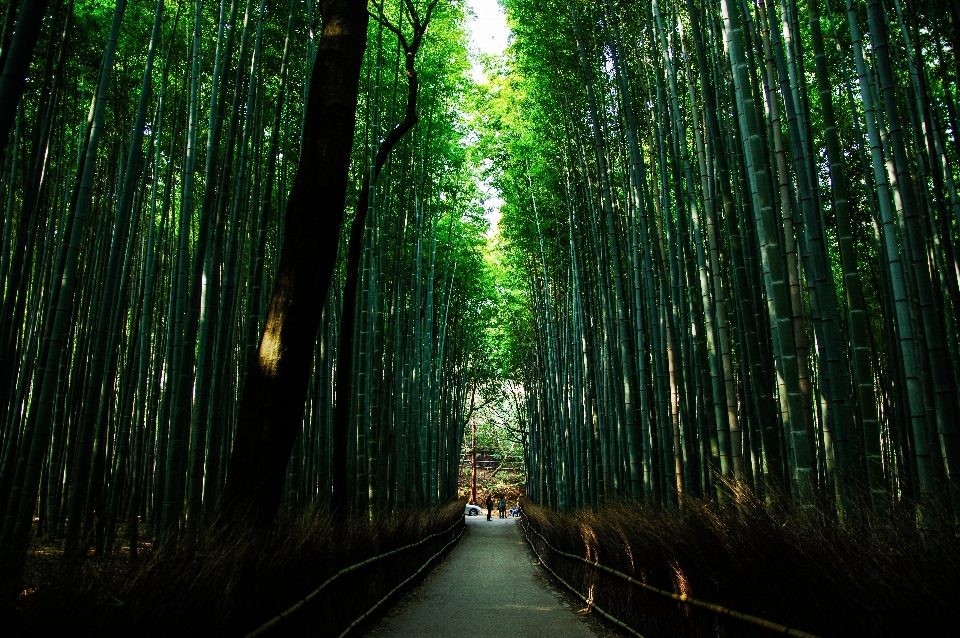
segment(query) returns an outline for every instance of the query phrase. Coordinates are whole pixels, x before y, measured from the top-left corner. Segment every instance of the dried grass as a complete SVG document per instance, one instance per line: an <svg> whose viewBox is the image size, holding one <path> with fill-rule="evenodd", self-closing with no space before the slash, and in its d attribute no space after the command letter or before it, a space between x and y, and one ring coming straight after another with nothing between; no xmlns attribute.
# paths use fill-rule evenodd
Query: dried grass
<svg viewBox="0 0 960 638"><path fill-rule="evenodd" d="M51 556L33 553L27 565L36 580L21 597L7 635L49 635L94 636L244 635L290 606L338 571L365 559L417 541L451 526L463 513L463 500L435 509L409 509L390 515L354 519L337 524L324 508L283 517L266 534L244 526L225 529L212 525L198 533L186 534L176 543L158 550L146 549L137 565L115 555L102 558L88 557L70 566L50 570ZM444 535L419 547L375 563L342 578L276 630L276 635L338 635L344 628L451 539Z"/></svg>
<svg viewBox="0 0 960 638"><path fill-rule="evenodd" d="M904 507L881 517L862 507L841 521L814 508L801 508L779 499L770 504L759 500L747 490L732 486L732 498L727 505L687 498L681 510L635 503L618 503L564 514L525 503L531 524L558 549L600 562L657 588L674 591L821 636L852 636L953 635L960 622L960 540L955 523L919 527L913 509ZM538 551L557 573L585 594L593 595L595 604L647 636L730 636L771 635L766 631L646 591L582 563L550 554L540 541ZM953 520L944 512L940 521Z"/></svg>

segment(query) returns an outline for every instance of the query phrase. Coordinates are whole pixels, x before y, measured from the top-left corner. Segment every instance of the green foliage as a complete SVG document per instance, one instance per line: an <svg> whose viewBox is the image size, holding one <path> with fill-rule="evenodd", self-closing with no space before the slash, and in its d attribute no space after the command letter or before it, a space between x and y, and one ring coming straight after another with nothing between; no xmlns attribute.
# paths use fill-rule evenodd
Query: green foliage
<svg viewBox="0 0 960 638"><path fill-rule="evenodd" d="M682 502L683 494L723 494L715 475L747 481L757 490L789 488L802 501L816 491L840 507L868 483L877 503L947 491L960 455L951 427L929 442L946 481L935 486L921 475L919 493L907 457L928 444L918 425L951 422L960 402L953 383L904 372L913 362L958 375L958 278L933 266L956 262L956 191L957 167L955 52L947 45L950 17L917 6L851 3L796 2L710 5L674 0L643 4L613 0L504 1L514 38L505 58L485 60L489 83L475 96L474 117L482 174L504 198L497 245L503 309L498 335L504 367L528 392L532 462L538 463L537 497L558 506L637 494L637 473L646 499ZM922 386L939 397L937 416L907 415ZM902 121L902 146L894 129L870 139L867 122ZM851 24L864 34L866 70L855 62ZM924 338L903 323L907 305L914 318L924 316ZM893 63L889 80L883 79L888 53ZM926 452L915 458L925 476ZM945 310L934 319L927 302Z"/></svg>
<svg viewBox="0 0 960 638"><path fill-rule="evenodd" d="M39 465L55 464L40 485L40 532L88 539L100 553L111 552L123 530L155 538L197 525L218 504L249 358L257 351L283 244L286 200L298 169L306 100L321 28L317 2L275 0L253 0L214 2L166 2L150 80L143 143L136 156L133 207L126 228L131 266L120 274L109 320L101 322L107 265L125 258L126 245L115 245L116 213L156 3L126 3L91 182L90 211L76 255L77 280L61 365L51 375L50 445L37 445ZM367 225L357 326L357 391L349 453L354 507L387 511L415 503L442 503L456 493L457 458L470 396L476 387L494 382L499 366L487 327L496 323L498 299L486 252L488 226L472 160L465 106L473 90L464 29L464 2L444 0L435 12L416 62L420 83L419 122L392 155L373 191L371 222ZM21 436L40 395L51 313L57 306L66 231L70 224L92 93L100 77L104 48L116 4L113 0L52 3L24 97L15 168L12 151L0 161L6 224L0 249L0 359L5 361L0 379L1 422L0 509L31 526L34 494L19 509L18 459L30 457L30 439ZM330 418L334 397L343 263L339 264L317 339L303 424L288 467L285 502L294 509L325 501L330 495ZM396 35L371 19L362 75L345 219L347 229L373 154L404 111L407 84ZM72 490L79 467L88 468L94 489ZM194 14L199 9L199 68L193 72ZM103 381L90 381L91 362L104 350ZM398 3L387 3L387 18L399 21ZM78 431L88 422L83 448L77 448ZM254 47L260 17L263 28L258 51ZM288 46L285 80L281 83L285 42ZM223 139L216 145L211 116ZM252 99L246 96L253 70ZM111 329L99 339L101 323Z"/></svg>

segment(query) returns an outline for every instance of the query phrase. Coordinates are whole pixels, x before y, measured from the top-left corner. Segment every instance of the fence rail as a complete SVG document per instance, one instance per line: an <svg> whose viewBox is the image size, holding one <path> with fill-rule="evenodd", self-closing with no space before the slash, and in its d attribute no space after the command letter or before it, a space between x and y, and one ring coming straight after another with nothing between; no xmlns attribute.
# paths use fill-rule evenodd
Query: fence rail
<svg viewBox="0 0 960 638"><path fill-rule="evenodd" d="M532 531L552 553L568 559L579 561L596 569L603 571L643 589L680 602L706 609L718 615L731 617L776 633L801 638L819 638L812 634L758 617L736 611L720 605L696 599L686 595L654 587L636 579L627 574L574 554L568 553L553 547L545 537L532 527L526 514L521 508L521 521L525 538L539 561L553 576L601 615L632 634L643 638L641 634L625 623L599 608L589 599L562 578L544 561L527 532Z"/></svg>
<svg viewBox="0 0 960 638"><path fill-rule="evenodd" d="M355 627L368 617L395 593L423 572L432 562L460 539L464 532L465 527L461 527L459 534L436 553L429 558L420 568L409 577L396 586L362 615L351 623L340 635L339 638L343 638Z"/></svg>
<svg viewBox="0 0 960 638"><path fill-rule="evenodd" d="M445 530L427 536L416 542L364 560L360 562L342 569L334 574L315 589L284 611L278 614L245 636L245 638L256 638L265 634L300 610L330 585L341 577L374 563L414 548L419 547L431 540L449 533L460 525L460 532L454 539L444 545L444 547L434 554L411 575L391 590L362 615L356 619L340 634L341 638L366 618L386 601L392 595L422 572L433 561L462 537L465 526L464 519L462 515L458 520Z"/></svg>

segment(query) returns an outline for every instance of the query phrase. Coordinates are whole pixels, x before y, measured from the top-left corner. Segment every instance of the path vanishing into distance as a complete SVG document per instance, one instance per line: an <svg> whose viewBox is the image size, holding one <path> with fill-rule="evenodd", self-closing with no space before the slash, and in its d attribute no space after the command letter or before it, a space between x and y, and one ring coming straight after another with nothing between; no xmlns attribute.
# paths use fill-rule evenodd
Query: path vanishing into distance
<svg viewBox="0 0 960 638"><path fill-rule="evenodd" d="M591 638L598 635L608 635L602 629L597 633L583 616L578 615L545 578L522 535L517 518L487 520L482 517L466 517L467 531L458 545L420 586L398 602L393 610L364 635L372 638L456 636L460 638L487 636L493 631L508 635L536 638L540 637Z"/></svg>

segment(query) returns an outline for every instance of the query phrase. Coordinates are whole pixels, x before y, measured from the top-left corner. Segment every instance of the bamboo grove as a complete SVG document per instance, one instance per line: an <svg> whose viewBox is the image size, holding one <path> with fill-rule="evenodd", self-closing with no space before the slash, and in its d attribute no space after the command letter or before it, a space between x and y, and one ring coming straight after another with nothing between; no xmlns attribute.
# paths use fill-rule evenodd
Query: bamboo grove
<svg viewBox="0 0 960 638"><path fill-rule="evenodd" d="M23 555L32 534L65 540L66 551L137 547L138 533L162 542L214 512L223 487L246 369L259 343L283 235L285 199L296 168L320 16L313 0L156 1L55 0L49 3L24 94L2 160L3 241L0 253L0 390L2 553L9 567ZM458 105L467 89L464 9L456 1L439 4L415 61L419 75L418 124L399 143L365 197L369 201L354 321L342 324L343 263L335 275L316 342L303 426L287 470L286 505L296 508L330 499L331 433L336 383L338 337L353 330L352 425L348 448L350 504L355 512L443 502L456 494L459 451L478 345L471 337L489 313L482 249L486 229L469 166ZM403 116L407 96L404 57L396 32L410 32L405 3L387 1L370 27L361 81L347 218L353 213L380 142ZM3 3L5 54L20 2Z"/></svg>
<svg viewBox="0 0 960 638"><path fill-rule="evenodd" d="M729 480L747 485L762 495L780 491L802 504L823 503L842 511L855 502L882 509L901 502L957 508L959 295L958 263L958 46L960 39L957 4L911 0L654 0L640 3L617 0L505 1L515 41L477 118L495 163L491 172L506 201L501 228L517 303L513 325L530 426L529 493L543 503L567 508L625 496L676 505L685 494L722 499Z"/></svg>

